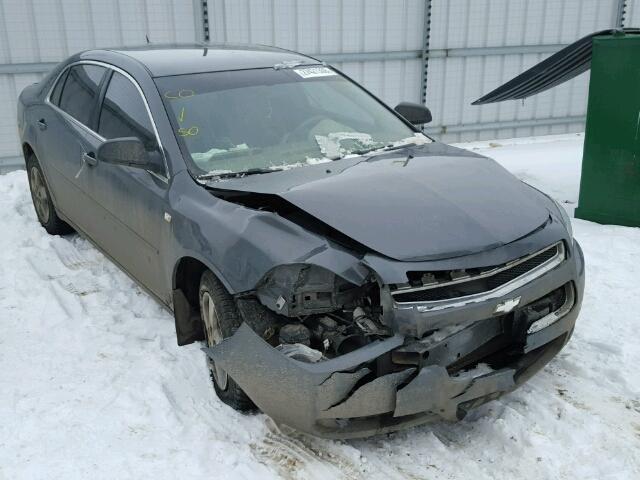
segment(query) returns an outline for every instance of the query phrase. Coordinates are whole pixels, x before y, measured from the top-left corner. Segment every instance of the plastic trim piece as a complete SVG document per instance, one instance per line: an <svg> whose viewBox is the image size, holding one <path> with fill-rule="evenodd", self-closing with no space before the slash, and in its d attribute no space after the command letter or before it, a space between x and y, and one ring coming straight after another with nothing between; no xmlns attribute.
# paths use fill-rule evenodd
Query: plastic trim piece
<svg viewBox="0 0 640 480"><path fill-rule="evenodd" d="M565 289L566 295L565 301L561 307L555 311L532 323L527 330L528 335L534 334L555 323L567 314L573 307L575 303L575 291L572 283L569 283Z"/></svg>

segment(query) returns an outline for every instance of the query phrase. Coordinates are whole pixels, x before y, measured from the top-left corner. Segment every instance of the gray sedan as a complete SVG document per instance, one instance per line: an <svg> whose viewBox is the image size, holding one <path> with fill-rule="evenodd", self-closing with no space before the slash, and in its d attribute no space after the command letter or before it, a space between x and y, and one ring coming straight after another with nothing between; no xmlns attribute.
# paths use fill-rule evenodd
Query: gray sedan
<svg viewBox="0 0 640 480"><path fill-rule="evenodd" d="M513 390L541 368L569 341L580 308L584 285L584 260L564 209L545 194L520 181L491 159L431 140L417 126L432 119L426 107L405 102L392 109L337 70L313 58L285 50L264 47L193 45L94 50L76 54L19 95L18 123L34 206L40 223L50 234L81 233L174 314L178 345L202 341L214 389L221 400L241 412L259 408L280 423L324 437L355 437L393 430L439 418L460 419L471 408Z"/></svg>

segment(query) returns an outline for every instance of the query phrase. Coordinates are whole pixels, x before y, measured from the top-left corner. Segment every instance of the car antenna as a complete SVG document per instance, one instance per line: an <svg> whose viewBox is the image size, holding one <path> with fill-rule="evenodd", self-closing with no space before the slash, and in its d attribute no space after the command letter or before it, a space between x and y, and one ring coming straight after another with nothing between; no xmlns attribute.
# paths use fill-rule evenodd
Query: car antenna
<svg viewBox="0 0 640 480"><path fill-rule="evenodd" d="M146 42L148 44L152 43L150 42L148 34L145 34Z"/></svg>

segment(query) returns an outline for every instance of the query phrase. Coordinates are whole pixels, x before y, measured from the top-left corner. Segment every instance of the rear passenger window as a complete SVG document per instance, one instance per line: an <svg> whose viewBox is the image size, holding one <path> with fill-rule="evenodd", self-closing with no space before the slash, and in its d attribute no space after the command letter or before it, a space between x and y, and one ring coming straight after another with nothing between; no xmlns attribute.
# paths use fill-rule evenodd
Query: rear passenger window
<svg viewBox="0 0 640 480"><path fill-rule="evenodd" d="M93 110L99 91L99 86L106 69L102 67L94 65L77 65L70 69L60 97L59 106L60 108L85 125L90 126L90 121Z"/></svg>
<svg viewBox="0 0 640 480"><path fill-rule="evenodd" d="M69 72L67 68L59 78L50 96L50 100L55 106L59 105L61 91L67 76Z"/></svg>
<svg viewBox="0 0 640 480"><path fill-rule="evenodd" d="M100 113L98 127L98 133L107 139L123 137L137 137L142 141L147 151L158 172L164 172L162 159L153 129L151 121L141 94L131 81L118 72L114 72L107 88Z"/></svg>

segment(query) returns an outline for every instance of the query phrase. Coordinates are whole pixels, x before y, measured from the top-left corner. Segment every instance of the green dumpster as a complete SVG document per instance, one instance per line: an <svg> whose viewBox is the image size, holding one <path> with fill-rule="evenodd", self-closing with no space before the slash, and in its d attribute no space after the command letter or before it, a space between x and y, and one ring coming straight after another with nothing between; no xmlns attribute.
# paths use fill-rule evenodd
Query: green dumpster
<svg viewBox="0 0 640 480"><path fill-rule="evenodd" d="M601 223L631 226L640 226L640 35L615 34L606 36L598 36L593 39L593 52L591 68L588 105L579 200L579 205L575 212L576 217Z"/></svg>

